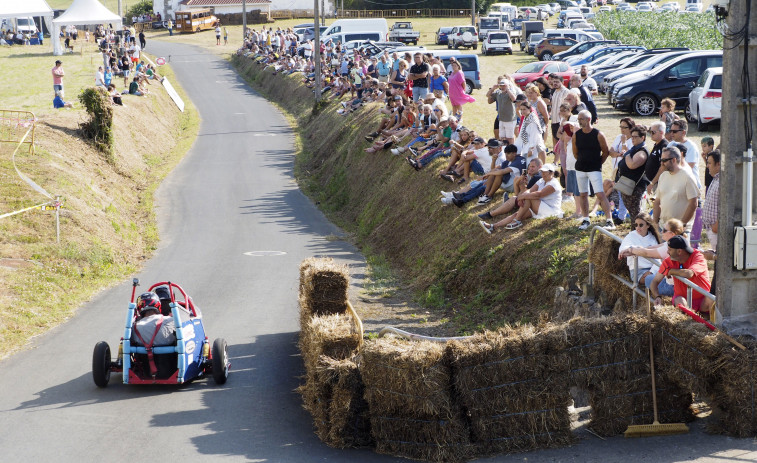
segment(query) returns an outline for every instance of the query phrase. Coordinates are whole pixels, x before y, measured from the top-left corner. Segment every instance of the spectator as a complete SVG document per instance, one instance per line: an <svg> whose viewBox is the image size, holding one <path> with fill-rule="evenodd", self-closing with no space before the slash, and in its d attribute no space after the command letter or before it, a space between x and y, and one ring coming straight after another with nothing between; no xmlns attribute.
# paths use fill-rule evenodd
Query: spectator
<svg viewBox="0 0 757 463"><path fill-rule="evenodd" d="M643 247L632 245L620 251L619 258L627 258L633 256L637 256L652 259L664 259L668 256L667 245L667 240L674 236L678 235L683 236L685 232L682 221L675 219L671 219L666 222L662 228L660 244ZM658 286L658 294L669 296L673 296L673 283L671 279L654 272L645 277L644 284L649 289L655 279Z"/></svg>
<svg viewBox="0 0 757 463"><path fill-rule="evenodd" d="M648 152L645 146L647 129L642 125L637 125L631 131L632 148L625 152L620 161L618 168L618 179L625 178L635 183L629 195L626 191L619 191L622 201L626 206L631 217L636 217L640 214L642 198L648 182L645 176L646 163L648 158ZM615 187L621 188L620 184Z"/></svg>
<svg viewBox="0 0 757 463"><path fill-rule="evenodd" d="M580 101L580 91L576 89L569 89L565 96L564 101L570 105L572 115L578 115L579 112L587 109L585 104Z"/></svg>
<svg viewBox="0 0 757 463"><path fill-rule="evenodd" d="M673 236L668 241L668 258L664 260L659 270L659 274L686 278L698 286L708 291L710 290L709 270L705 258L701 252L692 248L687 240L681 236ZM686 300L688 287L678 278L674 278L674 292L672 302L674 306L682 305L708 316L713 305L713 301L696 291L692 291L692 303L690 308ZM661 306L662 300L653 281L650 290L654 299L655 306Z"/></svg>
<svg viewBox="0 0 757 463"><path fill-rule="evenodd" d="M453 181L455 176L461 176L457 172L456 168L457 164L461 157L463 152L465 152L471 144L475 136L474 132L464 127L460 127L460 136L458 141L451 140L450 160L447 166L439 172L440 175L443 179Z"/></svg>
<svg viewBox="0 0 757 463"><path fill-rule="evenodd" d="M140 31L140 32L138 36L140 45L140 48L144 50L146 47L146 38L144 32L145 31Z"/></svg>
<svg viewBox="0 0 757 463"><path fill-rule="evenodd" d="M414 56L414 63L409 70L408 79L411 80L413 85L412 90L412 97L414 101L421 101L428 92L428 77L430 69L427 63L424 62L422 53L416 52Z"/></svg>
<svg viewBox="0 0 757 463"><path fill-rule="evenodd" d="M659 111L660 119L665 125L667 133L671 128L671 126L674 121L679 120L678 116L674 112L676 104L675 101L669 98L664 98L661 102L660 110Z"/></svg>
<svg viewBox="0 0 757 463"><path fill-rule="evenodd" d="M451 105L452 105L452 114L461 122L463 113L462 106L477 101L471 96L466 93L466 84L464 74L460 64L454 57L450 57L450 62L451 72L449 72L447 77L448 81L448 93Z"/></svg>
<svg viewBox="0 0 757 463"><path fill-rule="evenodd" d="M551 108L551 127L553 139L553 145L558 142L558 135L557 133L560 128L560 107L569 91L563 84L563 78L558 74L552 72L549 76L549 82L552 88L552 92L550 100Z"/></svg>
<svg viewBox="0 0 757 463"><path fill-rule="evenodd" d="M622 240L619 250L619 259L623 257L623 252L627 249L633 247L647 248L651 246L656 246L660 244L661 238L655 224L653 224L648 214L644 213L639 213L635 216L634 225L634 229ZM626 257L632 280L644 286L647 277L655 275L660 266L656 262L647 258L638 258L638 268L634 268L634 256L631 255Z"/></svg>
<svg viewBox="0 0 757 463"><path fill-rule="evenodd" d="M382 53L376 66L378 74L378 78L380 82L388 82L390 75L392 71L392 62L387 59L386 53Z"/></svg>
<svg viewBox="0 0 757 463"><path fill-rule="evenodd" d="M224 41L224 45L228 45L228 32L226 27L224 25L223 29ZM144 48L144 47L145 46L141 47Z"/></svg>
<svg viewBox="0 0 757 463"><path fill-rule="evenodd" d="M688 128L688 124L685 119L678 119L672 123L669 132L673 134L673 141L686 147L685 160L691 169L696 180L697 188L701 189L702 185L700 180L699 167L700 156L699 151L699 147L692 141L686 138Z"/></svg>
<svg viewBox="0 0 757 463"><path fill-rule="evenodd" d="M539 122L542 128L543 141L546 142L549 125L549 114L548 107L541 96L541 93L538 87L532 83L527 86L525 90L525 94L529 103L531 104L533 112L538 116Z"/></svg>
<svg viewBox="0 0 757 463"><path fill-rule="evenodd" d="M661 161L665 170L659 177L656 197L654 203L653 217L655 223L664 222L672 218L676 218L682 221L686 229L690 230L696 209L699 195L699 190L693 178L681 168L682 157L678 148L669 146L663 149Z"/></svg>
<svg viewBox="0 0 757 463"><path fill-rule="evenodd" d="M665 138L665 124L661 121L655 121L651 126L648 132L654 144L647 159L645 170L645 176L650 182L647 188L647 193L651 195L656 188L658 183L659 177L665 170L661 162L662 150L667 147L668 142Z"/></svg>
<svg viewBox="0 0 757 463"><path fill-rule="evenodd" d="M533 109L532 105L527 101L523 101L517 106L521 117L521 127L517 138L514 143L518 147L518 152L525 156L528 163L533 159L538 157L543 163L546 162L546 149L543 138L543 128L537 117L536 113Z"/></svg>
<svg viewBox="0 0 757 463"><path fill-rule="evenodd" d="M407 84L408 80L408 74L407 70L408 64L404 59L397 60L397 69L393 71L390 81L393 90L391 91L395 94L401 93Z"/></svg>
<svg viewBox="0 0 757 463"><path fill-rule="evenodd" d="M111 68L107 67L103 75L103 81L105 85L106 88L110 86L111 83L113 78L113 74Z"/></svg>
<svg viewBox="0 0 757 463"><path fill-rule="evenodd" d="M712 178L710 185L706 192L705 198L702 209L703 211L702 217L703 227L705 228L712 250L717 249L717 239L719 220L718 221L719 195L720 152L719 150L713 150L708 153L707 158L707 169Z"/></svg>
<svg viewBox="0 0 757 463"><path fill-rule="evenodd" d="M618 216L619 220L624 220L628 213L622 199L619 194L615 194L615 180L620 162L624 154L633 147L631 135L631 131L635 125L634 119L627 117L623 117L619 122L620 134L614 140L610 147L609 154L612 159L612 171L611 178L603 181L603 190L608 200L617 196L615 203L618 209Z"/></svg>
<svg viewBox="0 0 757 463"><path fill-rule="evenodd" d="M134 77L132 82L130 83L129 88L129 92L127 92L131 95L140 96L144 96L144 94L140 89L139 83L138 81L138 77Z"/></svg>
<svg viewBox="0 0 757 463"><path fill-rule="evenodd" d="M552 92L552 88L549 82L544 77L540 77L533 82L538 88L540 92L542 100L546 103L549 108L551 100Z"/></svg>
<svg viewBox="0 0 757 463"><path fill-rule="evenodd" d="M216 45L221 45L220 41L221 39L221 32L220 23L217 23L215 29L215 34L217 42Z"/></svg>
<svg viewBox="0 0 757 463"><path fill-rule="evenodd" d="M51 70L53 81L54 93L60 92L61 99L64 94L63 82L63 78L65 74L63 69L63 65L61 60L56 60L55 65Z"/></svg>
<svg viewBox="0 0 757 463"><path fill-rule="evenodd" d="M616 228L612 220L609 203L602 188L602 165L609 154L609 149L604 135L597 129L591 126L591 113L585 109L578 114L578 121L581 128L574 133L572 140L573 153L576 159L576 175L580 197L577 205L577 209L583 218L578 230L586 230L591 224L588 215L589 206L588 195L590 183L605 214L606 219L605 229L611 230Z"/></svg>
<svg viewBox="0 0 757 463"><path fill-rule="evenodd" d="M428 79L429 83L429 91L434 92L440 91L444 94L449 94L449 84L447 80L440 72L441 70L439 64L435 64L431 66L431 75Z"/></svg>
<svg viewBox="0 0 757 463"><path fill-rule="evenodd" d="M452 203L459 207L472 200L478 198L477 205L483 205L489 203L494 194L502 184L502 178L506 174L512 178L511 173L518 168L513 162L520 158L517 164L525 168L525 164L522 157L517 156L517 150L510 144L503 154L501 143L496 139L492 138L487 143L488 153L492 159L491 163L490 170L482 176L481 180L473 182L467 187L458 192L452 193L443 192L442 203L447 204ZM510 191L512 191L512 181L509 181L510 185Z"/></svg>
<svg viewBox="0 0 757 463"><path fill-rule="evenodd" d="M707 164L707 155L715 149L715 145L713 137L706 136L708 137L703 137L700 143L701 147L701 157L705 164ZM705 194L709 187L712 180L712 177L709 171L709 169L705 169Z"/></svg>
<svg viewBox="0 0 757 463"><path fill-rule="evenodd" d="M494 224L490 224L483 221L478 222L489 235L499 228L512 229L519 228L527 218L540 219L550 217L562 217L561 199L562 195L559 182L555 175L556 167L552 164L545 164L540 169L542 177L531 189L519 194L517 198L519 207L517 212Z"/></svg>
<svg viewBox="0 0 757 463"><path fill-rule="evenodd" d="M63 101L62 96L62 92L59 90L57 90L53 101L53 105L55 109L66 108L73 108L73 107L72 103Z"/></svg>
<svg viewBox="0 0 757 463"><path fill-rule="evenodd" d="M510 213L518 204L518 196L522 193L532 188L541 178L540 170L543 164L537 157L529 163L527 169L522 171L520 176L514 177L512 195L508 196L507 189L504 198L504 203L493 210L488 211L478 215L479 219L490 220L497 216ZM513 164L518 162L517 157Z"/></svg>
<svg viewBox="0 0 757 463"><path fill-rule="evenodd" d="M516 108L515 103L517 92L515 85L508 77L504 76L498 80L498 83L491 87L487 93L488 104L496 103L498 113L499 125L499 138L508 144L513 144L516 119Z"/></svg>
<svg viewBox="0 0 757 463"><path fill-rule="evenodd" d="M461 127L455 116L449 116L447 125L442 125L442 133L437 135L439 144L436 148L428 151L420 156L416 159L408 158L408 162L418 171L440 156L451 157L451 142L459 142L460 138L460 131ZM444 116L441 121L444 121Z"/></svg>
<svg viewBox="0 0 757 463"><path fill-rule="evenodd" d="M582 65L580 69L580 77L582 81L582 86L588 90L591 95L598 95L598 86L596 82L593 78L588 75L588 70L586 65Z"/></svg>
<svg viewBox="0 0 757 463"><path fill-rule="evenodd" d="M579 92L579 98L584 107L589 110L592 116L592 124L596 124L597 118L597 109L592 96L592 92L583 85L582 78L576 74L572 75L569 82L572 89L577 89Z"/></svg>
<svg viewBox="0 0 757 463"><path fill-rule="evenodd" d="M98 87L106 87L105 79L104 75L103 68L102 66L99 66L95 76L95 86Z"/></svg>

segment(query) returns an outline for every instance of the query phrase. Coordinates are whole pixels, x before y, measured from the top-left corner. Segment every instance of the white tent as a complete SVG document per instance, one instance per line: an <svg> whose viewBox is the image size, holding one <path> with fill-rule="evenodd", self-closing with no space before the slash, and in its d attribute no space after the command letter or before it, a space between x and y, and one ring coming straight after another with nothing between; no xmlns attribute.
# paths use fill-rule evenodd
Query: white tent
<svg viewBox="0 0 757 463"><path fill-rule="evenodd" d="M0 18L15 18L38 17L43 17L45 21L48 30L52 30L53 11L46 2L45 0L26 0L22 1L16 0L0 0Z"/></svg>
<svg viewBox="0 0 757 463"><path fill-rule="evenodd" d="M61 46L59 33L61 27L71 25L86 25L113 24L115 29L120 29L122 25L122 19L116 14L110 11L97 0L74 0L71 6L60 16L53 20L53 26L51 34L54 46L54 55L61 55L63 51Z"/></svg>

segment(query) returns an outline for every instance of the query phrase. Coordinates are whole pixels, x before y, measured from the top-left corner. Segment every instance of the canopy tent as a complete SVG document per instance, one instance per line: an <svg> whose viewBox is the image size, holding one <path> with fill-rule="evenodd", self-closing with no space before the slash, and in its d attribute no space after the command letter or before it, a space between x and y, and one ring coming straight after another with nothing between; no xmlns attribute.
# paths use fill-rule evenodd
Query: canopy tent
<svg viewBox="0 0 757 463"><path fill-rule="evenodd" d="M109 10L97 0L74 0L71 6L60 16L52 21L53 25L52 34L51 32L54 48L54 55L61 55L63 52L61 45L59 32L61 27L71 25L86 25L113 24L114 28L120 29L122 25L122 18Z"/></svg>
<svg viewBox="0 0 757 463"><path fill-rule="evenodd" d="M53 11L46 2L45 0L26 0L22 1L16 0L0 0L0 18L15 18L38 17L43 17L48 30L52 30Z"/></svg>

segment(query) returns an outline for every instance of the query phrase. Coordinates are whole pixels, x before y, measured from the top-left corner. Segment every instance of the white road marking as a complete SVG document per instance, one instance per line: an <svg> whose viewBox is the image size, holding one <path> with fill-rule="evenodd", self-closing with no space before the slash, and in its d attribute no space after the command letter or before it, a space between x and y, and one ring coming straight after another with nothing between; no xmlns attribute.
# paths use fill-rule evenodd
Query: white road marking
<svg viewBox="0 0 757 463"><path fill-rule="evenodd" d="M276 256L286 255L288 253L281 251L249 251L251 252L247 252L243 253L244 255L253 257L257 257Z"/></svg>

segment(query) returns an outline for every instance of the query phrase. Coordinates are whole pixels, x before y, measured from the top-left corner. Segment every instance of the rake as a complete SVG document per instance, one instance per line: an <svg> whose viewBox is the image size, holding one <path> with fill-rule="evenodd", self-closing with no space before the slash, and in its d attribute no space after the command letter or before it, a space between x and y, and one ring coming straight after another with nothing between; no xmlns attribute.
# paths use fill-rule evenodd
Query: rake
<svg viewBox="0 0 757 463"><path fill-rule="evenodd" d="M648 425L630 425L627 429L624 434L626 438L639 437L645 437L681 434L690 432L688 426L683 423L677 423L663 424L659 423L656 392L655 373L652 333L651 300L648 288L647 290L648 313L650 326L649 331L650 365L651 369L652 391L654 418L653 424Z"/></svg>

